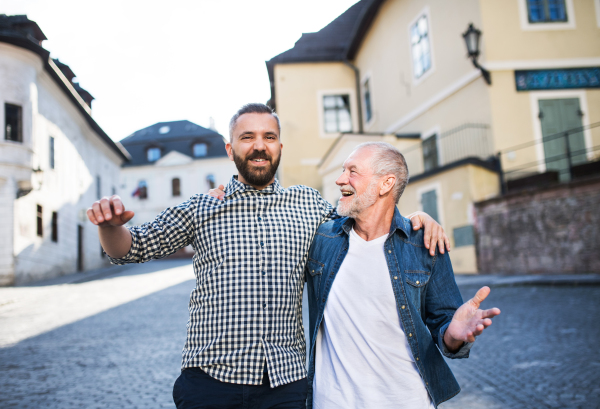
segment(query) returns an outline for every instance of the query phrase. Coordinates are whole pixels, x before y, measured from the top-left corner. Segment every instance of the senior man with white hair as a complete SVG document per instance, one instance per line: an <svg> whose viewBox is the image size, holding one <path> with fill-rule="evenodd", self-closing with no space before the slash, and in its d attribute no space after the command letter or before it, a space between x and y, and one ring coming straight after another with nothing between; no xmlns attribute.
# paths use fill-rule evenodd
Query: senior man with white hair
<svg viewBox="0 0 600 409"><path fill-rule="evenodd" d="M408 169L403 155L392 145L381 142L360 144L344 163L342 175L336 181L342 193L337 209L338 214L345 217L322 224L317 231L310 250L305 272L308 283L311 340L308 382L308 406L320 409L343 408L431 408L456 395L461 389L441 355L451 358L466 358L474 341L501 311L496 308L485 310L478 309L491 290L487 287L481 288L471 300L464 304L455 281L448 253L431 255L423 245L423 233L412 229L410 220L401 216L396 206L409 179Z"/></svg>

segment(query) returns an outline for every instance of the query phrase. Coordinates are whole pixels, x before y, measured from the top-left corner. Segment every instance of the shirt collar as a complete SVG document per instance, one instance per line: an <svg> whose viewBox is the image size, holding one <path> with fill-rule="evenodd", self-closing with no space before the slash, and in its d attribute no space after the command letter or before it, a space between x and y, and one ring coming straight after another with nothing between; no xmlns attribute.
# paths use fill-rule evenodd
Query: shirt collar
<svg viewBox="0 0 600 409"><path fill-rule="evenodd" d="M233 175L229 182L225 188L225 198L232 195L239 191L241 193L254 191L263 194L267 194L280 193L284 190L276 178L273 183L261 190L256 189L250 185L245 184L239 181L237 175Z"/></svg>

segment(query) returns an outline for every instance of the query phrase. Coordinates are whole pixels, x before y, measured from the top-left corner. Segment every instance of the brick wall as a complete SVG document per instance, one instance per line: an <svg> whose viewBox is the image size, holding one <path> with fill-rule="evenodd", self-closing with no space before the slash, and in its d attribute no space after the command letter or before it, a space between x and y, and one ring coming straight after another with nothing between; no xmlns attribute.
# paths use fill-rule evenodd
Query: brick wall
<svg viewBox="0 0 600 409"><path fill-rule="evenodd" d="M600 272L600 178L595 178L527 192L521 192L477 203L475 207L476 211L476 243L479 271L483 274L502 274L571 273L575 274Z"/></svg>

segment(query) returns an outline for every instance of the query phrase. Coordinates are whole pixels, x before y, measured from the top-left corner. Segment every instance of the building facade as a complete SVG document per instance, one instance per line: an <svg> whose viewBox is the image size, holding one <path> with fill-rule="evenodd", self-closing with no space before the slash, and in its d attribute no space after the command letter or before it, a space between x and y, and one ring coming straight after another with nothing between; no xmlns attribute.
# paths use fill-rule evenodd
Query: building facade
<svg viewBox="0 0 600 409"><path fill-rule="evenodd" d="M334 183L340 172L343 161L357 144L368 141L386 141L398 147L406 156L411 178L398 207L403 214L420 208L436 218L449 234L453 246L452 257L455 272L477 273L473 203L490 198L528 178L537 181L544 178L569 179L571 167L595 161L599 158L600 128L600 2L593 0L466 0L459 2L436 0L361 0L319 32L303 34L294 47L267 62L272 94L270 102L282 119L282 142L294 155L282 155L281 178L284 185L305 184L319 189L334 204L340 195ZM480 33L475 63L469 59L464 34Z"/></svg>
<svg viewBox="0 0 600 409"><path fill-rule="evenodd" d="M128 153L106 135L91 116L91 95L73 81L74 75L68 66L50 58L49 52L40 45L46 38L36 23L23 16L0 15L0 122L4 125L0 135L0 205L2 209L0 221L0 285L19 284L104 266L108 263L102 254L96 228L87 222L86 209L98 198L116 191L121 164L128 160Z"/></svg>
<svg viewBox="0 0 600 409"><path fill-rule="evenodd" d="M222 135L211 129L207 129L186 120L181 121L161 122L137 131L120 141L131 155L131 161L123 164L120 177L119 192L127 208L136 214L130 223L137 224L151 221L165 208L179 204L197 193L207 193L209 189L227 182L236 171L234 163L229 160L225 148L225 141Z"/></svg>

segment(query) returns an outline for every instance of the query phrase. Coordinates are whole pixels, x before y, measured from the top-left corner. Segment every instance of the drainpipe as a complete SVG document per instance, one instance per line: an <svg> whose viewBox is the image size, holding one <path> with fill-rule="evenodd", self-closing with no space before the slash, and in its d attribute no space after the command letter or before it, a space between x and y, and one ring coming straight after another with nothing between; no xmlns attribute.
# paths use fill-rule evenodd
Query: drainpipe
<svg viewBox="0 0 600 409"><path fill-rule="evenodd" d="M355 75L356 96L357 100L358 119L359 129L359 134L363 134L362 106L361 100L362 101L360 89L360 77L359 70L356 66L351 63L346 59L344 58L343 63L354 71Z"/></svg>

